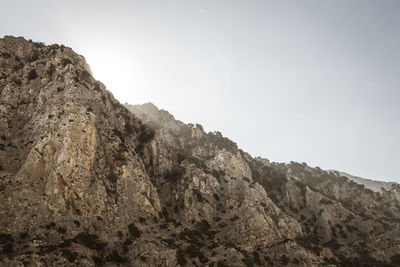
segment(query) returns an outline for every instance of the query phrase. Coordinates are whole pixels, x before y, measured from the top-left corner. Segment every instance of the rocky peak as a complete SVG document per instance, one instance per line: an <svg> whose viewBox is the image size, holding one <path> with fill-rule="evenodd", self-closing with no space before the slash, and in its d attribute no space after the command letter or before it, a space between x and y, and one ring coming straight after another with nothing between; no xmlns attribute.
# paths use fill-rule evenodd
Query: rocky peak
<svg viewBox="0 0 400 267"><path fill-rule="evenodd" d="M65 239L72 241L74 237L90 237L94 243L102 244L108 240L114 239L118 232L128 232L128 225L137 223L140 218L157 218L161 209L156 189L152 184L146 171L142 156L146 154L146 145L153 133L113 98L103 85L92 77L82 56L77 55L69 48L56 45L49 46L24 40L23 38L6 37L0 40L1 72L0 89L0 130L2 134L0 155L1 173L1 187L0 198L2 203L0 221L2 235L9 236L14 240L23 233L27 241L20 246L14 242L5 244L11 248L7 265L20 258L32 257L23 251L39 251L49 246L57 246ZM60 235L48 237L53 228L62 230ZM35 247L33 240L40 240L42 245ZM77 239L74 244L80 244L87 241ZM73 249L68 249L68 253L76 254ZM65 258L59 258L61 264ZM95 245L88 244L88 249Z"/></svg>
<svg viewBox="0 0 400 267"><path fill-rule="evenodd" d="M149 103L142 105L121 105L101 83L93 78L84 58L65 46L47 45L9 36L0 40L0 203L0 265L9 266L31 265L72 266L320 266L348 265L359 266L395 266L400 263L399 244L400 204L389 191L374 192L337 173L331 173L294 162L287 164L270 162L266 159L252 157L219 132L206 133L200 125L186 124L176 120L173 116Z"/></svg>
<svg viewBox="0 0 400 267"><path fill-rule="evenodd" d="M163 110L159 110L154 104L150 103L140 105L133 105L125 104L125 108L126 107L144 122L148 125L154 129L161 127L165 129L169 129L173 131L177 131L185 126L181 121L177 121L168 111Z"/></svg>
<svg viewBox="0 0 400 267"><path fill-rule="evenodd" d="M397 183L393 182L391 182L377 181L360 177L356 176L343 172L332 170L333 173L337 172L340 176L344 176L357 183L365 186L366 188L371 190L375 192L379 192L391 190L391 189L396 188Z"/></svg>
<svg viewBox="0 0 400 267"><path fill-rule="evenodd" d="M285 213L295 219L301 225L302 233L293 239L287 238L287 242L295 240L297 244L319 256L325 263L344 265L382 264L383 262L396 263L399 257L396 251L399 247L391 242L399 238L399 228L400 218L398 214L400 203L394 192L395 184L391 185L391 189L375 192L364 186L356 183L352 180L338 172L324 171L318 168L312 168L304 163L291 162L287 164L270 162L269 160L258 157L254 158L237 148L236 144L217 133L205 133L200 125L196 126L180 124L181 129L177 131L163 132L164 127L153 120L159 115L151 115L145 120L148 125L157 124L156 138L178 140L175 146L179 148L186 154L186 158L194 158L198 161L206 163L206 168L212 171L222 171L230 177L241 177L246 181L250 181L250 186L259 185L266 191L270 200ZM142 119L141 114L145 112L141 105L127 107ZM200 130L202 138L198 139L195 132ZM380 250L384 247L387 254L383 256ZM297 261L295 256L288 261Z"/></svg>

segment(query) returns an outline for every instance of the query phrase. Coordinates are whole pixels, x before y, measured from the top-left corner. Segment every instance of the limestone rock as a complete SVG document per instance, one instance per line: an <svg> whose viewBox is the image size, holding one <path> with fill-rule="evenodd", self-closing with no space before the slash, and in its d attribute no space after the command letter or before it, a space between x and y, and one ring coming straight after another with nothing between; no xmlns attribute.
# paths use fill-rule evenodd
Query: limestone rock
<svg viewBox="0 0 400 267"><path fill-rule="evenodd" d="M201 125L185 124L174 119L172 115L150 103L136 106L119 104L103 84L94 79L84 58L66 47L57 45L49 46L6 35L0 43L0 204L0 265L5 266L295 266L397 266L400 261L400 206L396 184L376 193L334 172L328 172L299 163L282 164L251 156L238 148L236 144L218 132L206 133Z"/></svg>

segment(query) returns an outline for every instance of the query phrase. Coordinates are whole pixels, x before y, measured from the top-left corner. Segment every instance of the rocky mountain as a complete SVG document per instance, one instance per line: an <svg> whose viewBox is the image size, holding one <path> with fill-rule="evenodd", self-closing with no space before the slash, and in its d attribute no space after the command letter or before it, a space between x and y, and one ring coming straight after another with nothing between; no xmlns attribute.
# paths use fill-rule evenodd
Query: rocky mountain
<svg viewBox="0 0 400 267"><path fill-rule="evenodd" d="M185 124L151 104L122 106L103 85L94 79L83 57L64 46L47 45L9 36L0 40L0 203L0 266L398 266L400 262L400 201L388 190L375 192L350 180L337 172L328 172L293 162L289 164L272 163L265 159L252 157L219 132L206 133L200 125Z"/></svg>
<svg viewBox="0 0 400 267"><path fill-rule="evenodd" d="M340 176L344 176L357 183L365 186L365 188L369 189L375 192L391 192L395 198L400 201L400 188L398 184L394 182L389 182L377 181L360 177L349 174L344 172L336 171L331 171L333 172L337 172Z"/></svg>

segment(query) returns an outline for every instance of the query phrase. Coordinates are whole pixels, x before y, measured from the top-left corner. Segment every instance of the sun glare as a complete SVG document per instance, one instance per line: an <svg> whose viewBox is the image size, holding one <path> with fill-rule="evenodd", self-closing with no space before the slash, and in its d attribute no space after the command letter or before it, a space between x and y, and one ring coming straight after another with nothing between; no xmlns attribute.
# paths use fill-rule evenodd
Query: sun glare
<svg viewBox="0 0 400 267"><path fill-rule="evenodd" d="M81 53L85 56L86 60L92 71L93 77L103 83L109 91L113 93L114 97L123 103L128 102L133 89L132 87L136 72L131 58L125 55L127 49L120 47L100 43L95 45L82 49ZM134 93L139 95L139 91Z"/></svg>

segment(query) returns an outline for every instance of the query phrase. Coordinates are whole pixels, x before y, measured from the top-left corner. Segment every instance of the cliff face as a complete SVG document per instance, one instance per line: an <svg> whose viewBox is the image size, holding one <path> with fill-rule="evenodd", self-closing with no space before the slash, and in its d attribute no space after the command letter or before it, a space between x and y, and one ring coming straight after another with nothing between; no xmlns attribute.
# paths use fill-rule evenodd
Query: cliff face
<svg viewBox="0 0 400 267"><path fill-rule="evenodd" d="M57 45L47 46L20 38L6 37L0 40L0 224L0 265L15 266L26 264L34 266L55 265L193 266L266 266L377 265L396 266L400 261L400 201L388 190L373 192L336 173L311 168L304 164L276 164L260 158L253 158L219 133L205 133L200 125L186 125L151 104L125 107L118 103L102 84L94 79L84 59L69 48Z"/></svg>
<svg viewBox="0 0 400 267"><path fill-rule="evenodd" d="M102 84L93 79L83 58L74 53L71 49L56 45L48 47L19 38L6 37L0 41L1 60L0 115L1 148L0 153L1 170L0 215L2 254L3 261L38 261L35 257L44 258L45 263L56 258L58 263L64 264L65 259L56 254L75 255L74 246L86 242L90 243L86 255L88 261L93 262L91 249L117 239L120 231L124 237L129 235L127 226L137 224L138 218L156 218L161 209L156 189L151 182L143 161L146 143L152 138L152 133L136 118L115 100ZM39 256L40 251L49 251ZM110 249L117 245L110 243ZM100 255L100 260L107 255Z"/></svg>
<svg viewBox="0 0 400 267"><path fill-rule="evenodd" d="M328 172L302 164L292 162L288 164L271 163L266 159L254 158L237 148L236 144L225 138L219 133L205 133L200 125L187 125L175 120L168 112L158 110L153 104L126 106L130 110L156 131L156 139L176 141L170 145L181 151L183 159L190 160L205 172L211 172L216 178L222 174L225 179L233 178L249 183L238 192L246 192L251 188L257 188L259 192L266 191L269 201L255 201L266 211L274 202L281 212L292 217L301 228L297 235L286 236L277 242L272 242L272 247L279 246L280 255L274 258L273 264L278 265L294 264L319 265L323 264L359 266L386 265L390 266L399 264L400 218L399 212L398 185L391 183L391 190L387 189L375 193L363 185L356 183L337 172ZM304 258L293 252L284 251L288 246L295 247L294 251L299 251L304 248L318 258L319 262L309 254ZM285 224L274 214L267 212L267 216L277 220L279 225L290 225L286 220ZM250 210L248 206L238 214L239 219ZM271 250L261 250L263 255L271 256ZM231 192L228 196L233 199L239 194ZM163 151L153 143L153 151ZM239 225L246 225L245 221L240 221ZM288 232L297 233L294 228ZM244 229L236 229L242 233ZM267 261L261 264L272 263ZM231 184L227 188L235 185ZM251 195L256 195L253 191Z"/></svg>
<svg viewBox="0 0 400 267"><path fill-rule="evenodd" d="M380 192L391 195L393 199L400 201L400 188L399 184L393 182L389 182L377 181L359 177L355 176L349 174L344 172L332 171L332 172L348 178L358 184L364 185L364 187L371 190L372 191L376 192Z"/></svg>

